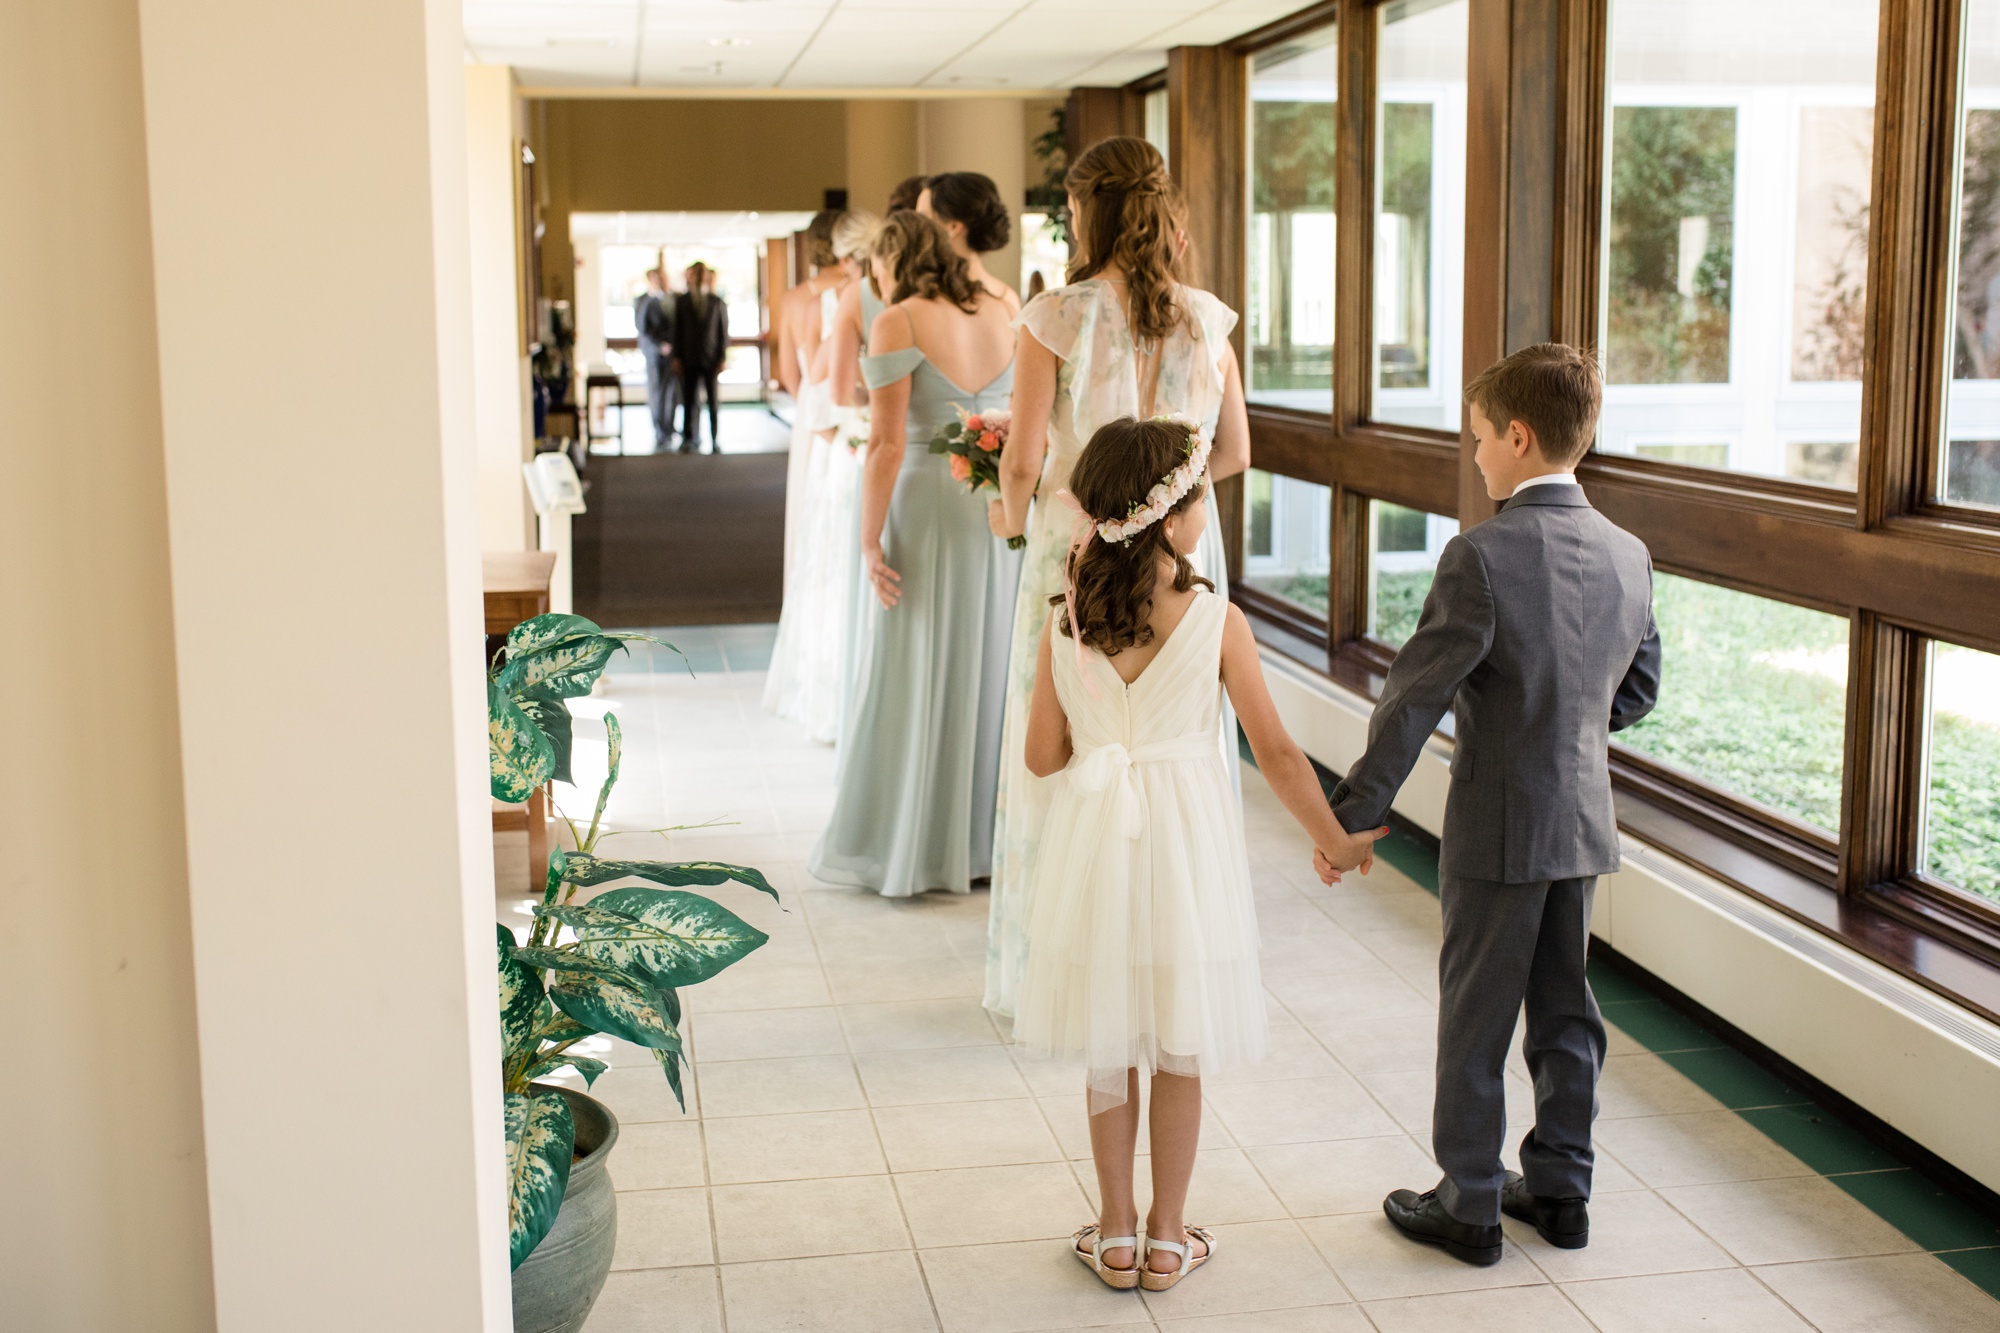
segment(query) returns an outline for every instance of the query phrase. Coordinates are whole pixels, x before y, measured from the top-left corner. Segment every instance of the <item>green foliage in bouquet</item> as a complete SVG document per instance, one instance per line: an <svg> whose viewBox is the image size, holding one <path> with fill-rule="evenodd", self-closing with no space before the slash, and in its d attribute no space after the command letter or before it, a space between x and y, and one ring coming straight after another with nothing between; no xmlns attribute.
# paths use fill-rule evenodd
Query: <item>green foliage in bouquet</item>
<svg viewBox="0 0 2000 1333"><path fill-rule="evenodd" d="M622 736L615 716L607 715L608 772L586 832L571 825L577 852L554 851L534 925L524 945L502 924L497 929L512 1265L518 1267L552 1226L565 1192L574 1149L574 1123L562 1094L534 1087L535 1079L571 1066L590 1084L606 1068L602 1062L569 1050L577 1041L602 1033L649 1049L684 1107L680 988L706 980L765 943L768 937L719 904L683 888L734 881L779 896L759 870L715 862L671 862L613 859L597 856L605 810L621 768ZM551 778L570 783L571 721L566 700L587 694L614 653L647 636L606 634L582 616L544 615L517 626L488 678L491 788L496 799L519 802ZM578 903L577 891L624 879L639 879L663 887L623 886Z"/></svg>

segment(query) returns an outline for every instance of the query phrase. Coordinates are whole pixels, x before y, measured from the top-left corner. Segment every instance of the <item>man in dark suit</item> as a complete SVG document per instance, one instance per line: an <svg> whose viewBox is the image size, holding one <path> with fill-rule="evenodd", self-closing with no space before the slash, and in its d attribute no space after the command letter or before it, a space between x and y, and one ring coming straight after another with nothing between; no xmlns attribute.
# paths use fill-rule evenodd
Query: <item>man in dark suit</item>
<svg viewBox="0 0 2000 1333"><path fill-rule="evenodd" d="M1575 1249L1587 1243L1595 1093L1606 1037L1584 970L1595 879L1619 868L1620 850L1608 771L1608 734L1641 720L1657 701L1661 652L1651 610L1651 564L1645 545L1593 510L1573 472L1591 445L1602 394L1596 366L1577 348L1545 343L1516 353L1482 373L1466 390L1478 465L1501 512L1446 545L1417 630L1398 653L1371 721L1368 749L1333 794L1334 813L1348 831L1377 827L1448 706L1455 711L1455 738L1439 865L1443 923L1433 1145L1444 1178L1430 1192L1395 1191L1384 1210L1404 1234L1481 1265L1500 1261L1502 1212L1532 1223L1551 1244ZM1525 1055L1536 1091L1536 1124L1521 1144L1522 1176L1502 1167L1505 1051L1525 1002Z"/></svg>
<svg viewBox="0 0 2000 1333"><path fill-rule="evenodd" d="M662 269L653 267L645 275L648 289L635 300L634 313L638 341L647 376L647 400L654 431L656 451L663 452L670 448L673 434L675 403L678 397L678 384L671 365L674 338L673 317Z"/></svg>
<svg viewBox="0 0 2000 1333"><path fill-rule="evenodd" d="M682 405L681 447L684 451L699 452L698 396L705 392L709 419L709 451L719 453L719 404L717 398L718 377L728 350L728 320L726 304L710 290L712 272L698 261L686 270L686 290L674 298L674 343L679 364Z"/></svg>

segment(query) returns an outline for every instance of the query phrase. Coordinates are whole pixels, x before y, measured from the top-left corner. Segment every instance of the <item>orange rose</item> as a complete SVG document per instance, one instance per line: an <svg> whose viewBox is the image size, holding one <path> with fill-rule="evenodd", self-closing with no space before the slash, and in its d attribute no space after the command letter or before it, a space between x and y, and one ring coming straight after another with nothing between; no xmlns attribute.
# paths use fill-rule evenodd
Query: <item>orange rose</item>
<svg viewBox="0 0 2000 1333"><path fill-rule="evenodd" d="M952 476L960 482L967 482L971 480L972 470L970 459L964 455L954 454L950 456L949 469Z"/></svg>
<svg viewBox="0 0 2000 1333"><path fill-rule="evenodd" d="M973 414L964 419L964 429L969 432L977 432L983 429L983 422L980 414Z"/></svg>
<svg viewBox="0 0 2000 1333"><path fill-rule="evenodd" d="M989 452L997 452L1001 446L1001 441L998 434L990 430L984 432L978 437L977 444L983 450Z"/></svg>

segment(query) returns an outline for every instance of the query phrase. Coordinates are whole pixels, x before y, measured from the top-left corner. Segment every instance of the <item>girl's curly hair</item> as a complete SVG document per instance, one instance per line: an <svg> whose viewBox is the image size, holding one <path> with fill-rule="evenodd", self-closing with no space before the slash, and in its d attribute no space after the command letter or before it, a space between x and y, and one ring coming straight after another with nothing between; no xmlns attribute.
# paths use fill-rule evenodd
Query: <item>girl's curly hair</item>
<svg viewBox="0 0 2000 1333"><path fill-rule="evenodd" d="M1052 595L1059 632L1111 657L1128 648L1150 643L1154 633L1148 621L1162 559L1173 560L1173 590L1184 593L1196 586L1215 589L1168 540L1164 518L1122 543L1105 543L1096 533L1067 559L1067 576L1073 589L1079 628L1070 625L1065 595ZM1081 453L1071 473L1069 489L1094 523L1123 520L1153 487L1188 460L1187 427L1167 421L1120 418L1099 429ZM1202 500L1207 488L1204 477L1168 513L1180 514Z"/></svg>

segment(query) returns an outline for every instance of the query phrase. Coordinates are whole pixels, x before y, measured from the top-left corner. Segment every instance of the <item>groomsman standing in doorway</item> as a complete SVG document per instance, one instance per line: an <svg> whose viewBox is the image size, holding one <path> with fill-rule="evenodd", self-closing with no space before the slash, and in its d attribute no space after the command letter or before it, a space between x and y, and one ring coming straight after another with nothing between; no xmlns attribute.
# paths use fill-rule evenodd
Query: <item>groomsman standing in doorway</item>
<svg viewBox="0 0 2000 1333"><path fill-rule="evenodd" d="M727 305L709 289L713 274L699 261L686 269L686 290L674 299L674 344L680 367L682 425L681 444L682 451L699 452L699 395L705 392L709 419L709 450L719 453L719 404L717 400L718 377L728 350Z"/></svg>
<svg viewBox="0 0 2000 1333"><path fill-rule="evenodd" d="M674 316L662 269L657 267L646 271L647 290L636 299L634 310L637 337L647 377L647 400L655 438L655 450L663 453L671 447L679 385L671 366L674 336Z"/></svg>

